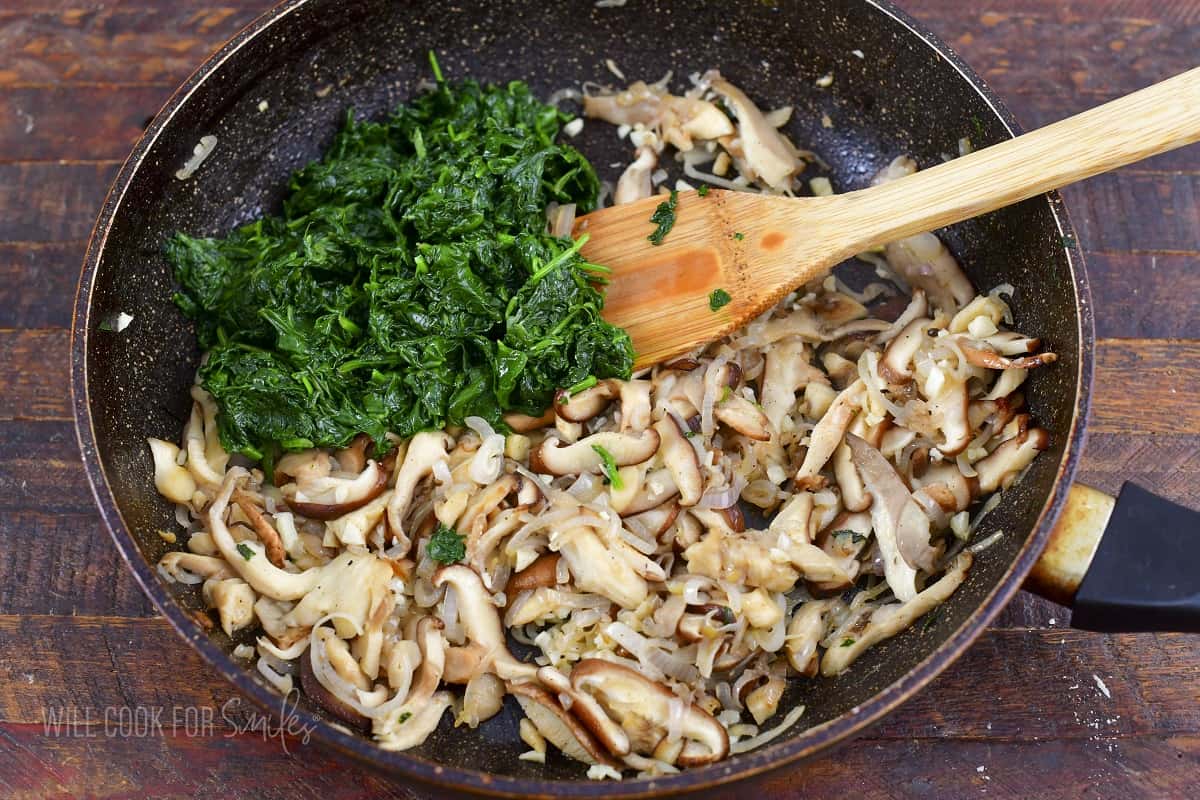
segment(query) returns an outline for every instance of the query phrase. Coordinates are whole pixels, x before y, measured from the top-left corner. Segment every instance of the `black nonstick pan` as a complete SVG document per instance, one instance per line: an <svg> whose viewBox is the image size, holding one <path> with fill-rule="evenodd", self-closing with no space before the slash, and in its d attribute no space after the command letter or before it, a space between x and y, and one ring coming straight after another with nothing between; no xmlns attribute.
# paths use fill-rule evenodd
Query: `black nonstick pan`
<svg viewBox="0 0 1200 800"><path fill-rule="evenodd" d="M716 67L764 107L794 104L790 138L822 154L837 192L859 188L896 155L907 152L927 167L956 152L963 136L979 147L1013 136L1017 126L998 99L950 49L892 6L876 0L800 0L748 3L631 1L606 9L585 2L400 2L396 0L290 0L271 10L224 46L179 89L141 138L103 205L86 257L76 302L72 355L74 407L82 452L99 507L121 552L149 596L195 649L243 692L268 708L280 707L273 688L229 655L235 643L197 623L198 591L161 581L153 566L168 547L155 532L173 525L173 509L155 493L146 436L178 439L199 354L189 324L171 302L172 279L162 245L171 234L218 235L277 207L291 172L322 154L349 107L365 117L382 115L415 92L434 50L447 77L528 81L541 96L587 81L617 82L604 63L610 58L628 77L654 81L672 69L681 87L687 73ZM695 792L726 796L727 784L777 769L803 769L800 760L858 733L929 682L967 647L1033 571L1036 586L1057 599L1076 603L1075 624L1098 629L1198 629L1200 576L1193 550L1200 518L1130 486L1118 501L1071 484L1082 445L1093 366L1092 315L1082 260L1059 197L1050 194L940 232L979 288L1012 284L1017 329L1038 334L1061 358L1026 383L1029 408L1053 443L987 517L977 536L1005 531L997 544L986 550L933 624L874 647L840 678L793 682L782 708L802 703L808 709L792 732L759 750L704 768L652 781L588 782L578 764L552 756L544 766L519 760L516 705L474 731L444 724L423 746L408 752L384 752L365 737L332 723L303 701L296 714L327 744L450 797L470 792L528 797L640 796ZM611 181L618 173L606 166L629 158L609 128L590 124L576 143ZM174 176L204 136L216 136L216 147L192 178ZM122 311L134 320L119 333L109 323Z"/></svg>

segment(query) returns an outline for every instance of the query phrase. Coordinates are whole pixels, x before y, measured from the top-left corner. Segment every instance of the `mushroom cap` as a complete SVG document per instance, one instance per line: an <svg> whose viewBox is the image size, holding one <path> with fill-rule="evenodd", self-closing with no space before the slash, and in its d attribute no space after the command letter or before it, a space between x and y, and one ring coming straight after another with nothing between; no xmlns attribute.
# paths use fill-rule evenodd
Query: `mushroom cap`
<svg viewBox="0 0 1200 800"><path fill-rule="evenodd" d="M615 768L620 766L598 743L589 731L570 713L564 710L555 698L535 683L516 683L508 686L509 693L514 695L525 714L544 737L567 756L587 764L602 764Z"/></svg>
<svg viewBox="0 0 1200 800"><path fill-rule="evenodd" d="M577 474L586 472L599 473L603 470L604 460L597 448L610 454L618 467L639 464L650 459L659 448L660 436L655 430L650 429L637 433L603 432L595 433L572 444L563 445L562 441L555 437L549 437L530 454L530 465L536 472L557 475Z"/></svg>

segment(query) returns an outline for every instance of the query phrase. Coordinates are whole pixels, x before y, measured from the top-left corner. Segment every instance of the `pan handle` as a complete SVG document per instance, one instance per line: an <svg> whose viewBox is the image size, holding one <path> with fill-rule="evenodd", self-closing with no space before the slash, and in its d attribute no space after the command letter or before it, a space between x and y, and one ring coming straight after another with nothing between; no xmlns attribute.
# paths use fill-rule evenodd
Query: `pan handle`
<svg viewBox="0 0 1200 800"><path fill-rule="evenodd" d="M1051 600L1073 608L1072 627L1104 632L1167 631L1200 632L1200 514L1157 496L1135 484L1126 482L1117 498L1080 484L1072 486L1062 513L1041 556L1026 581L1025 588Z"/></svg>

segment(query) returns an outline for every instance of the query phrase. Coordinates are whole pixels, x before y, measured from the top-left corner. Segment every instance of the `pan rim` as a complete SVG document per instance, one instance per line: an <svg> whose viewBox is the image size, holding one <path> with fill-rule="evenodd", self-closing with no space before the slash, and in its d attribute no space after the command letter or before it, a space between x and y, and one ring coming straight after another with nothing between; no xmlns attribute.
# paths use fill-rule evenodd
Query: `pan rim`
<svg viewBox="0 0 1200 800"><path fill-rule="evenodd" d="M1057 191L1044 196L1063 240L1075 294L1079 343L1076 403L1054 482L1032 531L1002 577L967 620L914 668L851 711L737 759L658 778L612 782L544 780L500 776L443 764L402 752L385 751L363 737L349 733L300 707L288 712L324 743L372 767L444 788L497 796L526 797L642 797L710 789L777 770L844 742L867 729L929 683L968 648L1015 593L1039 555L1068 493L1083 450L1094 364L1094 324L1085 266L1066 210ZM301 8L321 0L284 0L248 24L196 69L164 105L134 147L107 194L89 240L76 293L71 330L71 390L77 440L95 502L116 547L141 588L177 632L238 691L269 711L277 709L280 696L214 644L205 631L170 595L141 553L118 507L96 445L87 377L88 333L95 276L127 190L150 150L197 89L248 43ZM953 67L1013 137L1021 132L1011 113L990 88L949 46L887 0L860 0L890 18Z"/></svg>

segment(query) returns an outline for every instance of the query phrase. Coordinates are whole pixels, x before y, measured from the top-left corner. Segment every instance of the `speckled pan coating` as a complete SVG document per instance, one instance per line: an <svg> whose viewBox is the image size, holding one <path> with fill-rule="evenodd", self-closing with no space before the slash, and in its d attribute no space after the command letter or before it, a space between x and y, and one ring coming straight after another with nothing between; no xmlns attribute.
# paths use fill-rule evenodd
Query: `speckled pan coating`
<svg viewBox="0 0 1200 800"><path fill-rule="evenodd" d="M233 641L205 632L193 619L198 593L161 582L152 566L166 548L155 530L173 527L172 509L154 493L146 435L178 440L198 352L189 326L171 303L172 283L161 245L172 231L217 235L278 205L289 172L321 154L348 108L376 117L409 96L427 71L426 51L436 50L446 76L528 80L543 95L587 80L614 83L604 59L610 59L630 78L656 79L675 68L674 87L685 87L687 73L715 66L764 106L796 104L788 133L823 156L838 192L864 185L876 170L900 152L913 153L924 167L955 151L965 135L978 147L1014 134L1013 119L978 78L947 47L887 4L865 0L663 3L632 0L626 8L596 9L591 2L532 3L297 0L281 4L239 34L185 83L149 128L119 175L104 205L88 250L76 302L72 354L74 407L82 452L99 507L120 550L148 594L187 640L245 694L273 709L279 701L258 675L230 657ZM984 555L930 630L913 630L873 649L840 679L796 682L783 707L803 702L809 708L794 732L768 747L706 768L651 782L597 783L583 780L580 766L553 755L545 767L520 761L516 704L475 732L451 728L449 717L423 747L406 753L387 753L300 707L301 722L316 722L320 738L384 770L409 776L450 796L465 790L520 796L639 796L678 792L724 793L721 784L791 765L858 732L926 684L968 645L1020 585L1062 503L1080 450L1092 365L1092 320L1082 262L1058 196L1035 199L948 230L945 236L981 289L1006 281L1016 287L1017 329L1039 335L1061 356L1055 367L1037 371L1026 390L1036 418L1053 433L1053 446L985 521L982 534L1002 529L1007 535ZM578 142L610 181L629 154L606 125L588 124ZM173 177L201 136L217 135L217 148L190 181ZM122 310L134 318L121 334L100 330L101 323ZM171 653L147 654L148 663L170 663Z"/></svg>

